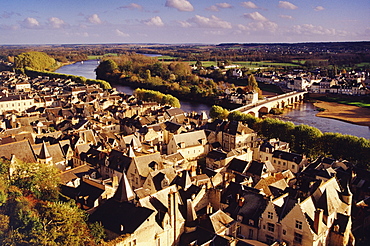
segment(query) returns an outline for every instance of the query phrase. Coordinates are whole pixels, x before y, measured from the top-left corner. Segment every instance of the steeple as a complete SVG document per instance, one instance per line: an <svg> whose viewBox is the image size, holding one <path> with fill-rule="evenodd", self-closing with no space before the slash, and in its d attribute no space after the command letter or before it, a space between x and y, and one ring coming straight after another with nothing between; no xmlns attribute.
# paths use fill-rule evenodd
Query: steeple
<svg viewBox="0 0 370 246"><path fill-rule="evenodd" d="M52 157L49 152L45 142L43 141L40 152L38 156L38 160L43 163L49 164L52 163Z"/></svg>
<svg viewBox="0 0 370 246"><path fill-rule="evenodd" d="M136 157L136 156L133 149L131 145L130 144L128 151L127 152L127 156L132 158Z"/></svg>
<svg viewBox="0 0 370 246"><path fill-rule="evenodd" d="M133 200L135 197L135 195L129 183L126 175L124 171L119 185L115 193L113 198L119 202L127 202Z"/></svg>

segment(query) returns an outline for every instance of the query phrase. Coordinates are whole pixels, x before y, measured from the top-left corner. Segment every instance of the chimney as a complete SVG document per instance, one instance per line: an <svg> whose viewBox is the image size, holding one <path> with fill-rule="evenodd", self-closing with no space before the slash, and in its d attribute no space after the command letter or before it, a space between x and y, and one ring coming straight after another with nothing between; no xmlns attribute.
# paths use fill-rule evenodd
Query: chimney
<svg viewBox="0 0 370 246"><path fill-rule="evenodd" d="M318 208L318 209L315 210L314 219L314 230L317 235L319 235L321 233L323 228L322 229L323 213L323 209Z"/></svg>

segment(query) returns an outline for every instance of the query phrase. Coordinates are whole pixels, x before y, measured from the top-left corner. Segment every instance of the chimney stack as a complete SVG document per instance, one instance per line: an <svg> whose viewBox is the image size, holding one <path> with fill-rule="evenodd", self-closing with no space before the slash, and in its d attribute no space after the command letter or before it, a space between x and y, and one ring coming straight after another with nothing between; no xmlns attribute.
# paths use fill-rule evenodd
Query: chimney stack
<svg viewBox="0 0 370 246"><path fill-rule="evenodd" d="M317 235L321 234L323 227L322 229L323 213L323 209L318 208L318 209L315 210L314 219L314 230Z"/></svg>

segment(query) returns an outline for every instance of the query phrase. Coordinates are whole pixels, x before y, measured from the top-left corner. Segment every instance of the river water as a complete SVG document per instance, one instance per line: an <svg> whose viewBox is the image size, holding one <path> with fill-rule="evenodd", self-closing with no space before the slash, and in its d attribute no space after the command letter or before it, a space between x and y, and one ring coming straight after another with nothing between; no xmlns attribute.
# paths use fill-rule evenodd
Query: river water
<svg viewBox="0 0 370 246"><path fill-rule="evenodd" d="M89 79L96 79L95 69L98 65L99 60L89 60L82 62L78 62L68 65L62 67L55 71L56 73L69 74L85 77ZM208 114L210 107L209 105L199 103L184 101L180 100L181 108L183 110L186 112L196 112L200 113L205 112ZM117 91L132 95L134 89L130 87L121 85L114 85ZM155 57L161 55L153 54L146 54L144 55Z"/></svg>
<svg viewBox="0 0 370 246"><path fill-rule="evenodd" d="M370 128L366 126L360 126L353 124L333 119L318 117L315 116L316 113L315 108L312 103L302 103L289 110L281 116L278 116L280 119L293 122L295 124L306 124L317 128L324 132L335 132L352 135L365 138L370 139ZM82 63L80 62L64 66L55 71L58 73L69 74L85 77L91 79L97 79L94 71L98 64L98 60L89 60ZM182 101L180 99L181 107L185 112L190 112L194 111L199 113L204 112L208 113L210 109L209 105L192 102ZM117 85L114 87L119 91L128 94L133 94L133 89L127 86Z"/></svg>

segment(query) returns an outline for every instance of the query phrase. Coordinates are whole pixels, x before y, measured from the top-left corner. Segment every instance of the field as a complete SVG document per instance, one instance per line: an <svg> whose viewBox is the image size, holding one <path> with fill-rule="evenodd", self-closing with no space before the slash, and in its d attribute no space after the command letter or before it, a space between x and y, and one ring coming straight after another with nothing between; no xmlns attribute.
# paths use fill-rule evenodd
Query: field
<svg viewBox="0 0 370 246"><path fill-rule="evenodd" d="M94 60L101 59L106 56L118 56L118 54L116 53L107 53L103 55L94 55L88 56L89 61L90 60Z"/></svg>

